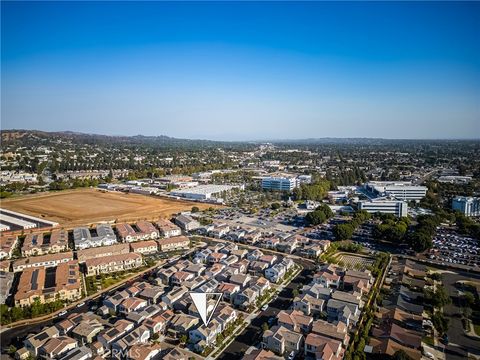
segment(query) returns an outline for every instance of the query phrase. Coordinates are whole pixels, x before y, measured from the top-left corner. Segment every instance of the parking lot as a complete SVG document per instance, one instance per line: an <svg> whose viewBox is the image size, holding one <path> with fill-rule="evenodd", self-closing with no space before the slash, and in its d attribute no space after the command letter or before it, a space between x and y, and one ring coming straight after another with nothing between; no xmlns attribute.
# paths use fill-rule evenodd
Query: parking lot
<svg viewBox="0 0 480 360"><path fill-rule="evenodd" d="M438 229L433 241L433 246L428 255L428 258L443 265L450 264L456 264L474 267L480 266L480 247L477 240L459 234L453 229L442 227Z"/></svg>

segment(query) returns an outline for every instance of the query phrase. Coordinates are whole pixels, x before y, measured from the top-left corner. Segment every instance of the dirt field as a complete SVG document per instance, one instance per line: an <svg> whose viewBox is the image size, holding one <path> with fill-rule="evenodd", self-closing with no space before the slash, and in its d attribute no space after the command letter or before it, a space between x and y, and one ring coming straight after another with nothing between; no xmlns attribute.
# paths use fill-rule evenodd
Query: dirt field
<svg viewBox="0 0 480 360"><path fill-rule="evenodd" d="M113 192L104 192L94 189L80 189L76 190L25 196L17 198L2 200L1 205L4 208L57 222L63 227L70 227L102 221L108 221L117 222L143 220L155 220L162 217L168 217L175 213L189 210L194 206L204 209L215 205L146 196L137 194L128 194Z"/></svg>

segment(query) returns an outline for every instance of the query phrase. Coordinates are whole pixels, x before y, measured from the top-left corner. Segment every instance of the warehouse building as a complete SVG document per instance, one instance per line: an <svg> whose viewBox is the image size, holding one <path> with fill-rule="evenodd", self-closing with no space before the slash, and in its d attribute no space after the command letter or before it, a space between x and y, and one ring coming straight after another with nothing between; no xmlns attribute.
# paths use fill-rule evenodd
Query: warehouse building
<svg viewBox="0 0 480 360"><path fill-rule="evenodd" d="M213 184L209 185L200 185L195 187L172 191L169 195L181 197L194 200L206 200L222 198L225 194L236 188L239 189L244 189L244 185L216 185Z"/></svg>

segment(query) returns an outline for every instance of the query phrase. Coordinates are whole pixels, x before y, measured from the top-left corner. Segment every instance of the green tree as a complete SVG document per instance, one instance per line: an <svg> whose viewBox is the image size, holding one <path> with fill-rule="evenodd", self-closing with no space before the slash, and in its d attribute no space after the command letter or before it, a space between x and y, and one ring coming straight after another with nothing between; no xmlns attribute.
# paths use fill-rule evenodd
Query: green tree
<svg viewBox="0 0 480 360"><path fill-rule="evenodd" d="M411 359L408 355L404 350L398 350L394 353L393 358L395 360L411 360Z"/></svg>
<svg viewBox="0 0 480 360"><path fill-rule="evenodd" d="M335 225L333 229L333 233L337 241L338 240L346 240L351 238L353 234L354 230L353 226L351 224L347 223L342 223L344 224L339 224Z"/></svg>

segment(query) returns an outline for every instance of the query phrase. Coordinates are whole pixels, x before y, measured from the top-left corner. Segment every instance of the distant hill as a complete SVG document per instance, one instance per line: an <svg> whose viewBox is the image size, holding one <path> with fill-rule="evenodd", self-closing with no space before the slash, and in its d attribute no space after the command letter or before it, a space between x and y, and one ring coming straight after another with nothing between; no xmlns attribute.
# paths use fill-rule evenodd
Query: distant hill
<svg viewBox="0 0 480 360"><path fill-rule="evenodd" d="M25 146L29 144L38 144L50 141L61 140L78 144L119 145L133 146L137 145L157 147L177 147L181 148L210 147L239 147L250 146L253 144L270 143L280 145L292 146L299 145L327 145L331 144L346 145L387 145L405 143L460 142L469 141L467 140L418 140L396 139L366 138L327 138L289 139L280 139L249 141L219 141L196 139L183 139L166 136L165 135L155 136L136 135L134 136L116 136L110 135L90 134L70 131L50 132L35 130L22 130L4 130L0 131L2 142L7 145L13 144L18 145ZM470 141L476 142L479 140L471 140Z"/></svg>
<svg viewBox="0 0 480 360"><path fill-rule="evenodd" d="M47 141L61 140L79 144L118 145L147 145L159 147L180 147L203 146L209 147L216 146L221 146L228 143L208 140L181 139L165 136L146 136L142 135L128 136L113 136L109 135L89 134L69 131L55 132L49 132L34 130L0 130L2 142L7 145L12 144L38 144Z"/></svg>

